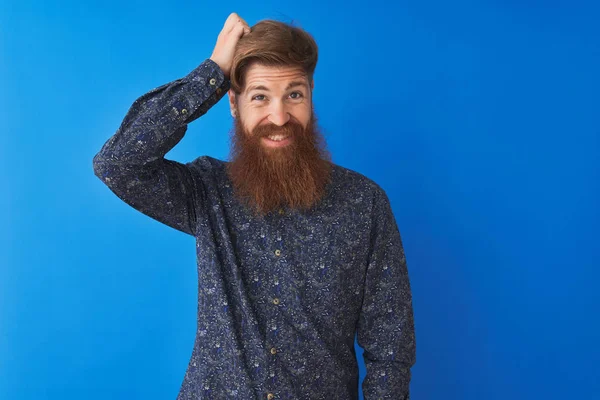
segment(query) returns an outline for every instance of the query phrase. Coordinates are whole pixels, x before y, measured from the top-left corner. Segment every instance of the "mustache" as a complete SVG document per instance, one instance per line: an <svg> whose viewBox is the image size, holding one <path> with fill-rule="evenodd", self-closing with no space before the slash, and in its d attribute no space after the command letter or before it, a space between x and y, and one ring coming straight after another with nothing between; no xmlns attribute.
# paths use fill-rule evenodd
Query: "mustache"
<svg viewBox="0 0 600 400"><path fill-rule="evenodd" d="M279 126L272 124L261 125L254 128L252 136L259 138L279 134L287 136L288 135L297 136L303 133L304 129L301 124L295 121L291 120L286 123L285 125Z"/></svg>

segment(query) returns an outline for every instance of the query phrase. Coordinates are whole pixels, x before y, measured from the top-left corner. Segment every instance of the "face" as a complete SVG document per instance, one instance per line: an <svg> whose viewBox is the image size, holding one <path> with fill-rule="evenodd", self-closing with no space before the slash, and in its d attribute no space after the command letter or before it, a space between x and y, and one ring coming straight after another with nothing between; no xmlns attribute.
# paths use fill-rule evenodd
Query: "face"
<svg viewBox="0 0 600 400"><path fill-rule="evenodd" d="M331 166L329 153L326 149L324 139L317 128L312 103L312 90L314 86L300 69L288 67L270 67L254 64L246 70L245 85L240 95L229 91L230 105L234 119L230 162L227 167L236 194L258 213L263 215L282 207L307 209L315 205L322 196L330 177Z"/></svg>
<svg viewBox="0 0 600 400"><path fill-rule="evenodd" d="M310 83L305 73L301 69L290 67L269 67L258 64L253 64L246 70L244 90L237 97L233 90L229 91L230 106L233 117L241 120L246 131L251 132L259 126L273 126L282 127L291 120L306 128L310 121L312 110L312 92L314 81ZM274 142L265 138L264 145L268 147L283 147L290 141Z"/></svg>

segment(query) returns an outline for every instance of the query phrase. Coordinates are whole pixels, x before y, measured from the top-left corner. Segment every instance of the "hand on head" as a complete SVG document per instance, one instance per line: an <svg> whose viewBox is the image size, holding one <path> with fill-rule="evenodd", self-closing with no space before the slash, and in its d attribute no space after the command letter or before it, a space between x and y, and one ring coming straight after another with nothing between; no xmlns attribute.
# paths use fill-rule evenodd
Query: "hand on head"
<svg viewBox="0 0 600 400"><path fill-rule="evenodd" d="M250 33L251 29L247 23L237 13L231 13L226 20L223 28L218 36L217 41L210 59L217 63L222 70L226 78L229 79L233 59L236 45L241 37L246 34Z"/></svg>

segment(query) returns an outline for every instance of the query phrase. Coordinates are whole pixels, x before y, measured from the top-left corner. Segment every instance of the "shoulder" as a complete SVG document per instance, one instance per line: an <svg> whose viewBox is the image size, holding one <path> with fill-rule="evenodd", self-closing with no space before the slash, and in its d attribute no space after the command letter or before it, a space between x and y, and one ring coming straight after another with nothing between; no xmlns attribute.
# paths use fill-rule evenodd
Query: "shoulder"
<svg viewBox="0 0 600 400"><path fill-rule="evenodd" d="M387 196L383 188L375 181L371 178L359 172L343 166L335 164L333 164L333 181L336 185L345 190L354 193L376 197L387 197Z"/></svg>
<svg viewBox="0 0 600 400"><path fill-rule="evenodd" d="M395 218L392 209L390 199L383 187L370 177L351 169L334 164L334 182L340 197L338 197L342 202L355 204L362 207L362 212L368 215L375 220L387 220Z"/></svg>

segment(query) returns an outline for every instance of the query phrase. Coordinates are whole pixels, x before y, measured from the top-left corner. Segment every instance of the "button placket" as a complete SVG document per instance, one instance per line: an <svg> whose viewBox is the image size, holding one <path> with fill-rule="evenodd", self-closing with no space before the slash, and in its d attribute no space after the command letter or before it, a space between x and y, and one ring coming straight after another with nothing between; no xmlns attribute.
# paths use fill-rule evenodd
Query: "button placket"
<svg viewBox="0 0 600 400"><path fill-rule="evenodd" d="M276 248L272 250L274 255L273 259L274 273L272 275L272 302L275 308L280 304L280 300L281 288L278 274L274 271L280 270L281 263L285 263L285 258L281 256L283 255L281 240L281 234L280 229L277 229L275 233L275 238ZM278 371L276 369L277 365L276 358L280 350L277 340L278 336L278 330L279 326L278 321L278 309L274 308L272 315L271 321L269 321L269 338L270 344L269 353L272 358L270 367L271 385L277 385L277 375ZM269 393L273 396L267 398L275 398L273 393Z"/></svg>

